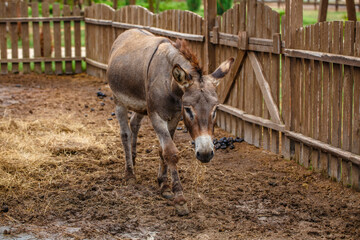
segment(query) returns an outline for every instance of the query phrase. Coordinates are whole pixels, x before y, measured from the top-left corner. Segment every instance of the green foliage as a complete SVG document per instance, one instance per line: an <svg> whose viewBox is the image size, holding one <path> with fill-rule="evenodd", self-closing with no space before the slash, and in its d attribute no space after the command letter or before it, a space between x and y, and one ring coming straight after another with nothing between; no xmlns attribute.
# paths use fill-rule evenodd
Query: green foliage
<svg viewBox="0 0 360 240"><path fill-rule="evenodd" d="M201 3L201 0L187 0L186 3L187 1L187 5L189 10L195 12L193 11L198 11L200 7Z"/></svg>
<svg viewBox="0 0 360 240"><path fill-rule="evenodd" d="M218 15L222 15L225 11L231 8L233 4L233 0L217 0L217 13Z"/></svg>

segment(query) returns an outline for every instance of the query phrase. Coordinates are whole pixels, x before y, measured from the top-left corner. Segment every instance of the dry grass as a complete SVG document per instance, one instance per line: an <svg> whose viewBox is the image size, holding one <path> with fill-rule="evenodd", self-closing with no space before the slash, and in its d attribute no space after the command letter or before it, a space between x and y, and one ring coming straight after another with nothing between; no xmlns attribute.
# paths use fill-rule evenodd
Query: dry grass
<svg viewBox="0 0 360 240"><path fill-rule="evenodd" d="M90 173L89 168L93 168L112 157L115 153L111 152L110 148L105 144L105 140L93 132L89 132L85 126L78 122L74 122L72 116L63 116L59 119L43 119L32 121L28 121L16 119L0 119L0 191L9 195L20 195L26 192L38 190L62 180L73 180L78 178L79 171L72 171L84 167L83 175L87 175L85 169ZM113 131L115 130L107 128L105 132ZM105 129L97 129L100 132Z"/></svg>

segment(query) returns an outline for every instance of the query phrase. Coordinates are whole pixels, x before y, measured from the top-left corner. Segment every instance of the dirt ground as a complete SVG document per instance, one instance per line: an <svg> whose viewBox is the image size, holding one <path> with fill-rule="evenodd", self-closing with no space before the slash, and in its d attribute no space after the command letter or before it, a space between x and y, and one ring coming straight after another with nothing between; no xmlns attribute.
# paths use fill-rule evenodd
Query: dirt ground
<svg viewBox="0 0 360 240"><path fill-rule="evenodd" d="M117 120L111 114L114 110L110 89L104 81L84 74L72 76L54 76L30 74L0 76L0 211L0 239L214 239L360 239L360 194L333 181L320 173L315 173L279 156L244 143L235 143L235 149L218 150L214 159L207 165L201 164L195 159L189 135L181 130L176 131L175 140L181 155L179 166L181 179L191 212L188 216L180 217L176 215L172 201L160 197L156 180L158 165L158 141L149 121L146 117L140 130L136 168L137 181L135 185L126 185L123 179L124 159ZM232 136L217 128L214 133L216 138ZM99 90L108 96L101 100L97 95Z"/></svg>

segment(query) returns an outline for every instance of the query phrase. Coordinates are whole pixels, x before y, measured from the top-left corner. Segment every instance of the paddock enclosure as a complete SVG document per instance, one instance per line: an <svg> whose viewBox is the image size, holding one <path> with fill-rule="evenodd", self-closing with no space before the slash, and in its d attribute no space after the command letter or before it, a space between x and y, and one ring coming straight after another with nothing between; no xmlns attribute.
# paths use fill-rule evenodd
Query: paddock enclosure
<svg viewBox="0 0 360 240"><path fill-rule="evenodd" d="M48 3L0 2L0 140L4 142L0 148L0 178L0 204L9 208L9 212L0 212L0 236L6 230L17 236L27 231L33 237L80 239L90 238L107 239L259 239L322 239L357 239L360 235L359 185L360 181L360 26L356 21L324 22L302 27L302 1L286 1L286 13L281 20L279 14L261 2L251 0L239 2L221 16L217 16L213 8L215 0L204 1L205 18L189 11L169 10L156 15L139 6L127 6L117 10L103 4L96 4L83 10ZM136 166L137 182L134 186L127 186L122 178L123 170L123 153L121 148L118 125L111 113L114 107L105 77L108 56L112 43L119 34L130 28L140 28L171 39L185 38L207 73L230 57L236 58L231 71L217 89L220 102L215 137L242 137L247 143L236 143L234 151L218 150L215 158L210 165L202 165L194 161L190 137L180 129L176 133L175 142L180 151L180 173L191 212L188 217L177 217L171 202L160 198L155 180L158 164L157 138L147 119L140 131L138 162ZM107 97L96 97L97 90L106 93Z"/></svg>

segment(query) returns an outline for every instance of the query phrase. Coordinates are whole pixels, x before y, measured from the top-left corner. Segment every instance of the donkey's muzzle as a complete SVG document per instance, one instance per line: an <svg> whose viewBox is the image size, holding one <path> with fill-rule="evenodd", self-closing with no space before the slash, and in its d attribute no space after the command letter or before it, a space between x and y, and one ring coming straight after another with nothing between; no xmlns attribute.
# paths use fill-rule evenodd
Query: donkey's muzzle
<svg viewBox="0 0 360 240"><path fill-rule="evenodd" d="M211 161L210 160L213 158L214 154L214 152L212 149L210 152L200 153L201 152L196 152L196 156L198 160L199 160L203 163L207 163Z"/></svg>
<svg viewBox="0 0 360 240"><path fill-rule="evenodd" d="M208 135L201 135L195 139L195 148L196 158L202 162L203 163L208 163L214 156L214 146L211 137Z"/></svg>

